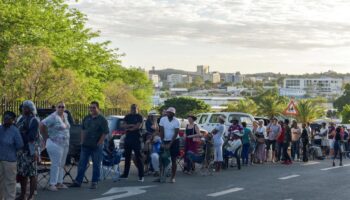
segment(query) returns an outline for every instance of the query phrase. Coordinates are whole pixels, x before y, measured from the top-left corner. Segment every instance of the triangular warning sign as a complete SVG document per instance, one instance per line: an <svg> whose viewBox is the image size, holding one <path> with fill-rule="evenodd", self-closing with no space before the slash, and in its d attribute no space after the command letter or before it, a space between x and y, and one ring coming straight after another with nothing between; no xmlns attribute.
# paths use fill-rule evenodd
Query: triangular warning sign
<svg viewBox="0 0 350 200"><path fill-rule="evenodd" d="M299 113L299 112L294 101L295 100L291 100L288 105L284 112L285 115L298 115Z"/></svg>

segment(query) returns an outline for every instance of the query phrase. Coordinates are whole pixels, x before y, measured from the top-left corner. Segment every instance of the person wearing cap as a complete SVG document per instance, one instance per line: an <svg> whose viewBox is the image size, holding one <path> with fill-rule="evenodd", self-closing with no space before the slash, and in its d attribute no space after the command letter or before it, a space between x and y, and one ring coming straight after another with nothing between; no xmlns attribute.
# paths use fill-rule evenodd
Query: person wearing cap
<svg viewBox="0 0 350 200"><path fill-rule="evenodd" d="M176 161L179 154L179 140L178 136L180 127L180 121L175 117L176 111L176 109L170 106L167 110L167 116L162 117L159 124L160 128L160 135L162 142L162 148L161 152L165 150L170 152L170 154L172 166L171 183L175 183L175 178L177 169L177 165ZM164 170L165 170L163 166L160 167L161 174L163 174ZM159 180L160 182L164 182L165 181L160 178Z"/></svg>
<svg viewBox="0 0 350 200"><path fill-rule="evenodd" d="M6 111L3 116L3 125L0 125L0 153L1 151L0 158L0 200L4 199L7 200L14 200L16 196L16 185L17 163L17 159L16 155L17 151L23 147L23 141L18 128L14 125L16 117L15 113L8 111Z"/></svg>
<svg viewBox="0 0 350 200"><path fill-rule="evenodd" d="M38 157L38 154L35 142L36 143L39 137L39 121L36 117L37 111L35 104L29 100L25 100L22 105L22 117L17 121L17 126L21 134L24 145L22 149L18 152L17 159L17 175L19 181L21 185L21 195L16 199L23 200L27 198L25 198L27 191L27 185L28 177L30 180L30 190L29 195L27 199L33 198L34 194L37 184L36 178L37 174L37 166L36 162Z"/></svg>
<svg viewBox="0 0 350 200"><path fill-rule="evenodd" d="M223 147L222 149L224 142L223 138L224 136L226 127L225 126L226 117L222 115L220 115L219 118L219 124L217 125L216 126L211 133L213 134L214 152L214 160L216 168L216 170L218 173L221 169L222 164L223 160Z"/></svg>
<svg viewBox="0 0 350 200"><path fill-rule="evenodd" d="M190 123L186 125L186 129L185 132L186 136L185 145L185 151L187 155L190 152L194 154L197 154L198 152L198 141L195 140L202 136L201 135L200 130L197 124L195 124L195 122L197 119L197 117L193 115L189 115L188 118L188 122ZM188 174L191 174L194 169L195 168L189 168L189 166L195 167L193 166L195 165L191 165L189 159L188 160L186 155L185 162L185 167L184 172Z"/></svg>
<svg viewBox="0 0 350 200"><path fill-rule="evenodd" d="M131 161L132 151L134 151L135 156L135 160L138 171L139 182L144 182L144 168L142 160L141 147L141 134L140 130L143 122L143 118L138 112L138 107L136 104L132 104L134 105L131 105L130 114L126 115L124 119L126 126L126 134L124 146L125 152L125 166L123 175L119 178L127 179L129 174Z"/></svg>

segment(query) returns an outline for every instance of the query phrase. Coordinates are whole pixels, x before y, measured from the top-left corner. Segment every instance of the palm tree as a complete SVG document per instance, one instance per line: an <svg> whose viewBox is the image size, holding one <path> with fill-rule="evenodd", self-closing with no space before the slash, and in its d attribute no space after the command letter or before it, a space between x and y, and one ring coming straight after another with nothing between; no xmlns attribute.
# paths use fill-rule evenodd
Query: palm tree
<svg viewBox="0 0 350 200"><path fill-rule="evenodd" d="M247 98L243 100L240 100L237 102L230 104L228 104L228 108L223 111L225 112L241 112L248 113L254 115L257 113L257 106L253 100L248 98Z"/></svg>
<svg viewBox="0 0 350 200"><path fill-rule="evenodd" d="M273 118L271 117L282 115L282 114L285 104L284 100L277 98L274 96L266 96L262 98L261 98L259 102L257 103L258 107L258 114L264 116L268 116L266 117Z"/></svg>
<svg viewBox="0 0 350 200"><path fill-rule="evenodd" d="M299 113L296 118L299 122L304 123L310 122L320 117L324 114L324 109L318 104L314 101L309 99L305 99L299 101L296 106L299 112Z"/></svg>

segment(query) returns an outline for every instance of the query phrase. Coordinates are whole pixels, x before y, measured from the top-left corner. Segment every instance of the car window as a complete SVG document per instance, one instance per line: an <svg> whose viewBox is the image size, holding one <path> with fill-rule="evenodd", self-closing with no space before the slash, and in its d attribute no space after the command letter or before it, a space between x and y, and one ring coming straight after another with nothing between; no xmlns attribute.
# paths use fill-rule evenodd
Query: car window
<svg viewBox="0 0 350 200"><path fill-rule="evenodd" d="M219 118L220 114L212 114L211 119L210 117L209 123L219 123Z"/></svg>
<svg viewBox="0 0 350 200"><path fill-rule="evenodd" d="M246 116L241 116L240 119L241 124L242 122L246 122L248 125L253 123L250 117Z"/></svg>
<svg viewBox="0 0 350 200"><path fill-rule="evenodd" d="M200 119L199 120L199 124L203 124L206 123L207 119L208 119L208 115L202 115Z"/></svg>
<svg viewBox="0 0 350 200"><path fill-rule="evenodd" d="M115 131L116 124L116 120L112 118L109 118L107 119L108 123L109 130L111 133L114 129Z"/></svg>
<svg viewBox="0 0 350 200"><path fill-rule="evenodd" d="M125 121L120 119L121 120L118 120L116 128L116 130L124 130L123 125L124 127Z"/></svg>
<svg viewBox="0 0 350 200"><path fill-rule="evenodd" d="M228 121L230 124L232 120L236 120L241 121L240 118L240 116L236 114L233 114L229 115Z"/></svg>

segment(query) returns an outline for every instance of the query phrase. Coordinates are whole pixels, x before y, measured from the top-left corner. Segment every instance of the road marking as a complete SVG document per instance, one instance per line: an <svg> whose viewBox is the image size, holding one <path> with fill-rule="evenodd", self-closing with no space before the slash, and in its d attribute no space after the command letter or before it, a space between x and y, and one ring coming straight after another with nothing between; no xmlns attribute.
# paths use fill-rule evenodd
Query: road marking
<svg viewBox="0 0 350 200"><path fill-rule="evenodd" d="M118 199L142 194L147 192L143 189L154 187L156 186L154 185L150 185L152 186L127 187L115 187L110 189L110 190L103 194L103 196L109 195L113 195L111 196L98 198L92 200L114 200Z"/></svg>
<svg viewBox="0 0 350 200"><path fill-rule="evenodd" d="M301 165L304 166L305 166L318 164L321 162L311 161L313 162L309 162L307 163Z"/></svg>
<svg viewBox="0 0 350 200"><path fill-rule="evenodd" d="M337 166L326 168L321 169L322 171L333 170L331 169L336 169L344 167L346 167L350 166L350 164L348 164L341 166Z"/></svg>
<svg viewBox="0 0 350 200"><path fill-rule="evenodd" d="M299 175L291 175L289 176L278 178L280 180L285 180L297 177L301 176Z"/></svg>
<svg viewBox="0 0 350 200"><path fill-rule="evenodd" d="M206 195L212 197L216 197L224 195L235 192L237 192L245 189L243 188L239 188L235 187L237 188L233 188L219 192L214 193Z"/></svg>

